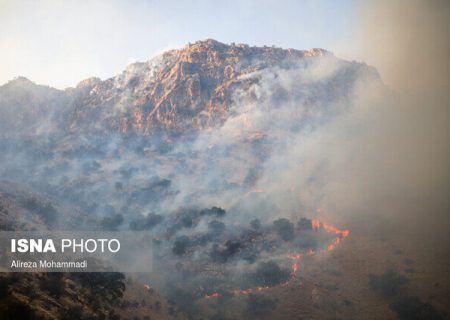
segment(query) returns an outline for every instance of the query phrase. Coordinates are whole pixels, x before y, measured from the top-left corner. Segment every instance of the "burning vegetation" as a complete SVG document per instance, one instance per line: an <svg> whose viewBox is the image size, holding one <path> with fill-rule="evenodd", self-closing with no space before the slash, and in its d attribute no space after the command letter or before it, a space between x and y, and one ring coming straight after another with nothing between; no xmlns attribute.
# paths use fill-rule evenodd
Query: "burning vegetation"
<svg viewBox="0 0 450 320"><path fill-rule="evenodd" d="M362 63L341 60L322 49L303 51L267 47L259 48L207 40L168 52L148 62L132 64L122 74L106 80L84 81L78 87L62 91L45 88L23 80L0 87L2 97L17 92L17 97L0 101L1 123L8 124L0 128L0 158L2 178L32 189L30 193L14 192L10 184L0 183L0 199L8 198L0 208L1 229L128 230L147 232L154 245L154 273L142 275L137 288L120 274L101 276L95 275L36 276L32 288L42 288L44 297L62 295L66 300L80 298L90 309L82 311L76 303L71 308L59 305L61 318L82 318L83 312L99 310L98 319L118 319L111 310L113 305L120 306L126 313L144 303L153 320L176 315L175 305L194 319L202 306L223 305L233 299L243 303L244 318L262 317L276 309L282 300L273 299L278 291L290 292L313 256L324 255L336 249L351 232L312 217L322 217L322 208L310 215L316 205L330 200L324 194L333 191L333 175L346 175L334 167L334 144L340 145L340 138L330 139L343 125L359 106L355 98L361 86L385 89L375 69ZM394 274L371 276L370 286L403 320L411 316L411 310L430 319L439 319L427 303L411 295L403 300L406 280ZM3 110L15 110L24 95L40 101L30 88L35 88L56 107L32 121L18 121L20 117ZM147 298L162 293L170 306L159 301L122 301L122 294L128 287ZM11 285L0 284L0 296L6 297L0 311L18 306L10 294ZM26 290L27 278L16 293L25 298L25 315L12 313L18 318L27 318L26 303L32 305L33 293ZM24 115L37 108L32 102L21 107ZM319 298L315 286L310 294L313 308ZM226 319L219 309L209 319ZM338 161L346 162L347 157L337 157ZM51 305L57 305L57 299L50 299Z"/></svg>
<svg viewBox="0 0 450 320"><path fill-rule="evenodd" d="M189 309L199 300L220 299L231 296L247 295L266 291L279 286L285 286L296 277L301 267L301 259L306 256L312 256L317 253L331 251L349 234L349 230L342 230L315 219L301 218L296 224L285 218L280 218L268 223L264 223L257 219L251 220L247 225L230 223L225 210L216 207L210 209L196 210L183 210L170 216L154 231L158 232L155 251L155 267L160 278L163 272L163 288L170 288L168 295L179 305L189 305ZM155 284L162 280L157 277Z"/></svg>

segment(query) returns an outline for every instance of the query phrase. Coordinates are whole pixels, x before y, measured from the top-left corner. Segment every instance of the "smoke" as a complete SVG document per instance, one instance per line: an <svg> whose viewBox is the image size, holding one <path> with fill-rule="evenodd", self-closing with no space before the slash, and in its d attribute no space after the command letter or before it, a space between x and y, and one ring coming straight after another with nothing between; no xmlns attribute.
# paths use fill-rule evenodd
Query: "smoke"
<svg viewBox="0 0 450 320"><path fill-rule="evenodd" d="M230 109L230 115L224 124L201 133L192 144L177 145L174 154L193 154L189 162L198 162L198 168L191 175L184 174L177 176L175 184L180 192L174 204L182 205L194 195L197 202L204 206L219 205L229 208L237 208L240 219L259 217L273 218L280 214L298 217L304 214L311 214L320 203L319 199L307 199L308 180L318 179L317 167L322 161L317 153L311 153L311 148L330 149L324 143L334 124L344 115L353 114L355 95L353 91L362 85L382 86L375 70L361 64L346 62L329 54L325 56L302 60L294 63L287 61L280 63L286 67L270 67L250 73L238 79L242 85L233 92L233 103ZM252 193L262 193L262 197L252 196ZM241 214L245 210L249 214ZM286 201L286 194L290 201Z"/></svg>
<svg viewBox="0 0 450 320"><path fill-rule="evenodd" d="M151 230L158 237L163 265L178 261L171 253L183 257L192 251L194 266L177 264L178 274L162 274L161 284L172 277L181 284L189 278L193 288L208 280L203 274L189 274L202 261L231 261L230 274L244 274L242 266L261 254L261 259L276 257L277 252L264 253L262 249L248 250L246 258L229 258L242 248L240 240L255 231L249 228L250 221L261 220L262 232L279 235L275 248L289 249L299 243L285 244L294 237L295 223L303 217L312 218L316 216L355 233L388 231L439 238L441 244L448 245L450 164L449 64L448 6L445 2L385 1L361 6L360 43L362 54L380 73L365 64L341 60L330 54L290 61L252 71L237 79L228 118L224 123L200 132L198 136L171 137L160 132L148 137L84 133L80 130L66 144L44 145L53 151L22 170L11 170L9 166L23 162L25 152L10 156L3 169L6 178L26 181L30 184L102 218L107 227ZM118 86L140 83L135 78L146 65L134 63L113 85ZM124 90L122 98L115 102L107 116L114 117L128 109L134 98L131 90ZM212 217L200 209L216 207L225 208L227 213ZM160 62L157 58L145 73L149 78ZM233 279L233 284L243 285L240 279ZM276 232L268 227L275 221Z"/></svg>
<svg viewBox="0 0 450 320"><path fill-rule="evenodd" d="M428 1L411 1L397 0L395 1L387 1L367 2L360 7L360 50L366 61L371 63L377 67L386 83L394 88L408 91L412 93L418 91L422 93L429 91L440 92L450 85L450 63L448 57L450 46L449 12L450 6L447 1L438 0Z"/></svg>
<svg viewBox="0 0 450 320"><path fill-rule="evenodd" d="M279 150L266 165L265 183L284 185L290 180L295 182L301 204L310 210L315 206L320 207L329 221L345 223L355 232L389 232L426 239L433 243L448 244L448 231L450 227L448 194L450 190L450 116L449 21L450 5L443 1L422 2L418 1L383 1L366 3L360 9L360 49L365 60L376 67L388 89L362 81L354 87L352 103L354 107L322 128L307 136L297 136L290 140L288 150ZM284 165L285 169L274 178L271 174ZM277 198L286 204L286 198Z"/></svg>
<svg viewBox="0 0 450 320"><path fill-rule="evenodd" d="M374 66L379 72L385 88L375 81L360 78L350 90L352 96L343 106L331 109L345 110L324 125L305 134L291 134L272 152L270 160L265 162L263 176L259 183L277 191L291 187L296 190L295 198L277 195L275 200L288 211L292 208L303 208L310 212L320 206L320 214L335 222L354 224L357 232L368 229L379 233L378 225L383 225L384 230L391 228L398 233L419 234L423 236L442 237L450 227L448 194L450 190L450 145L447 140L450 135L450 60L450 30L449 21L450 5L444 1L373 1L359 4L356 45L359 58ZM445 236L438 241L448 243ZM324 70L329 71L334 69L327 65ZM276 121L272 114L268 121ZM325 115L331 111L325 108ZM346 42L343 46L353 46Z"/></svg>
<svg viewBox="0 0 450 320"><path fill-rule="evenodd" d="M360 18L361 34L360 43L362 55L380 71L383 81L394 90L394 96L384 103L371 110L369 124L363 134L352 148L358 148L356 162L351 166L356 169L353 174L365 181L361 189L366 191L361 202L383 212L393 218L398 217L400 221L409 220L407 229L416 232L418 227L432 234L435 227L449 227L448 210L449 206L448 197L450 182L450 147L448 140L450 133L450 110L449 106L450 86L450 4L445 1L379 1L366 3L361 7Z"/></svg>
<svg viewBox="0 0 450 320"><path fill-rule="evenodd" d="M205 150L210 146L215 158L200 162L213 164L209 170L195 176L197 180L186 179L178 199L185 197L184 191L210 190L213 183L229 179L231 183L243 183L238 177L249 176L248 188L259 191L243 197L241 188L233 189L222 186L219 194L196 197L204 206L216 204L230 209L230 218L244 222L256 217L267 220L283 217L295 218L318 215L328 221L348 227L355 233L394 234L425 239L425 251L437 243L448 247L450 172L450 146L447 139L450 135L449 84L449 4L442 2L395 2L368 3L360 8L360 46L364 56L378 70L385 85L381 84L372 69L352 81L340 74L340 70L350 68L343 62L327 56L309 64L286 70L271 68L248 75L259 80L244 90L235 92L231 116L222 127L201 135L191 150ZM319 92L332 92L326 85L331 79L349 82L347 95L340 93L338 97L317 96ZM259 141L270 150L258 158L253 142L245 145L243 135L249 136L253 133L264 133ZM225 165L220 159L227 159Z"/></svg>
<svg viewBox="0 0 450 320"><path fill-rule="evenodd" d="M102 128L103 112L91 120L95 130L89 130L89 123L72 133L62 132L66 143L53 145L50 153L26 169L34 173L6 177L23 181L71 206L77 207L97 219L101 228L110 230L137 229L150 230L155 239L156 270L166 270L153 276L150 282L169 296L183 287L191 295L190 302L217 291L250 292L256 287L269 287L285 283L295 276L292 255L300 257L308 252L321 252L335 246L344 235L331 233L324 229L314 230L298 224L302 217L311 218L326 199L328 185L335 180L339 165L324 158L329 154L337 155L339 150L330 145L334 139L342 139L343 124L356 113L358 88L371 86L383 88L375 70L363 64L347 62L327 54L283 61L251 72L237 80L228 117L225 122L193 136L172 137L157 133L141 140L137 135L123 136L108 134L108 127ZM125 100L117 99L119 110L131 93L124 90ZM255 231L249 222L260 218L259 229ZM93 105L101 110L105 107ZM12 171L5 167L5 173Z"/></svg>

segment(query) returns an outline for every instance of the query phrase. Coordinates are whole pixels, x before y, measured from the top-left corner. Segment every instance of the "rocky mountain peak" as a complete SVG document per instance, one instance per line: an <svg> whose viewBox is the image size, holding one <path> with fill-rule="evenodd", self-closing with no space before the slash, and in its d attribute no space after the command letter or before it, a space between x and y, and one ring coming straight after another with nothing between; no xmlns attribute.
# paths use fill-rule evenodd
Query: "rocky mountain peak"
<svg viewBox="0 0 450 320"><path fill-rule="evenodd" d="M270 90L274 105L291 98L315 101L345 94L352 83L359 75L374 72L364 64L340 60L324 49L317 48L308 50L284 49L273 46L256 47L237 43L225 44L212 39L207 39L188 44L181 48L167 51L147 61L131 63L117 76L104 80L94 77L83 80L76 87L62 91L35 84L26 78L20 77L1 87L4 92L4 107L15 120L6 122L17 123L16 128L21 126L26 117L28 128L37 113L43 115L50 112L60 119L62 127L69 128L68 132L118 132L123 134L136 133L142 135L148 135L161 130L178 133L203 130L222 124L226 121L235 102L236 92L245 93L251 101L256 99L257 87L269 83L276 86ZM299 79L292 82L289 88L283 88L286 77L294 78L306 72L306 66L324 57L334 65L340 64L339 72L322 84L316 84L328 89L306 88L303 80ZM20 118L12 110L14 105L20 106ZM323 96L307 97L313 92ZM12 87L17 88L18 92L10 93ZM280 73L288 73L280 78Z"/></svg>
<svg viewBox="0 0 450 320"><path fill-rule="evenodd" d="M124 71L116 77L102 81L88 79L79 84L78 88L89 85L90 91L77 100L74 121L85 123L93 117L122 132L139 132L143 134L149 134L155 130L166 129L180 131L207 128L221 123L227 118L232 101L235 87L246 88L257 78L251 78L262 70L273 68L293 68L303 60L324 56L333 56L330 52L323 49L300 50L279 48L272 46L254 47L244 44L225 44L212 39L208 39L188 44L182 48L168 51L146 62L136 62L128 65ZM75 123L71 123L73 128L77 127Z"/></svg>
<svg viewBox="0 0 450 320"><path fill-rule="evenodd" d="M33 82L27 78L23 76L17 76L12 80L7 83L7 84L12 85L17 85L30 84L34 84L34 82Z"/></svg>
<svg viewBox="0 0 450 320"><path fill-rule="evenodd" d="M77 89L80 89L88 87L92 87L100 83L101 81L101 79L97 77L92 77L88 78L79 82L76 86Z"/></svg>

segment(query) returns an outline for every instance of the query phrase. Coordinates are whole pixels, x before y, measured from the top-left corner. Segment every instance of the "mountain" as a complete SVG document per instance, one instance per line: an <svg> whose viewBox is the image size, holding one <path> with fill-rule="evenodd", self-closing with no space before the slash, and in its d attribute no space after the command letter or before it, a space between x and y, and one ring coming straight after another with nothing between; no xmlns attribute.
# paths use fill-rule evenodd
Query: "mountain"
<svg viewBox="0 0 450 320"><path fill-rule="evenodd" d="M57 121L51 117L62 107L70 104L69 96L66 92L42 85L38 85L24 77L17 77L0 87L0 133L9 133L10 135L27 134L42 134L54 126Z"/></svg>
<svg viewBox="0 0 450 320"><path fill-rule="evenodd" d="M0 230L46 229L71 230L147 230L152 235L155 246L155 274L146 274L139 278L124 279L102 274L90 274L58 276L24 275L16 282L0 280L0 289L6 298L0 299L0 312L15 305L27 314L13 314L10 318L31 318L30 314L35 311L46 319L72 318L117 319L116 313L127 317L151 315L151 319L189 318L213 318L205 309L205 296L220 292L225 301L237 291L284 282L291 277L292 261L286 261L287 254L300 249L320 249L309 215L316 209L323 195L329 161L319 148L328 148L334 122L358 107L357 93L374 84L383 86L376 70L363 63L345 61L322 49L300 50L221 43L214 40L205 40L166 52L147 61L130 64L120 75L104 80L92 78L81 81L76 87L60 90L36 84L21 76L0 87ZM299 286L303 303L296 306L310 305L304 286ZM262 303L249 298L250 311ZM115 283L112 291L104 289L111 280ZM231 301L229 310L239 310ZM38 295L33 301L29 288Z"/></svg>
<svg viewBox="0 0 450 320"><path fill-rule="evenodd" d="M226 192L232 192L234 201L257 185L264 175L264 167L279 155L290 151L285 141L300 141L316 130L324 128L338 116L355 109L355 93L373 83L383 85L376 70L363 63L345 61L322 49L299 50L270 47L253 47L243 44L224 44L211 39L166 52L147 61L130 64L120 75L104 80L92 78L81 81L76 87L60 90L36 84L24 78L18 78L0 87L0 147L2 151L0 158L3 179L20 182L77 206L84 212L103 215L113 212L140 212L144 206L148 210L168 210L167 205L187 205L193 197L205 207L216 205L213 201ZM126 190L128 194L124 199L117 196Z"/></svg>
<svg viewBox="0 0 450 320"><path fill-rule="evenodd" d="M74 111L76 115L72 125L76 126L79 120L94 118L104 120L109 119L109 125L123 132L133 131L147 134L158 128L185 130L195 128L204 128L223 122L227 117L232 99L233 88L249 86L254 81L258 81L256 77L248 76L265 69L277 66L287 68L301 59L329 54L320 48L308 51L285 50L274 48L253 48L246 45L228 45L212 40L207 40L190 44L179 50L169 51L146 62L130 64L122 74L102 82L98 81L83 82L76 87L85 90L86 94L79 98Z"/></svg>
<svg viewBox="0 0 450 320"><path fill-rule="evenodd" d="M356 80L362 77L378 77L376 70L361 63L349 62L336 58L328 51L321 49L299 50L270 47L253 47L243 44L225 44L209 39L191 44L179 49L166 52L145 62L140 62L129 64L121 74L103 81L97 78L90 78L82 81L74 88L70 88L63 91L35 84L24 78L18 78L0 87L0 110L3 122L2 128L8 130L33 130L38 133L44 129L49 114L56 119L63 130L72 132L85 131L111 130L116 132L148 135L159 130L168 130L179 133L201 130L223 124L228 117L235 101L237 92L248 91L270 78L278 78L282 72L301 70L318 59L326 57L333 63L342 65L339 70L323 83L320 91L315 88L315 99L330 99L345 95ZM280 86L274 88L273 96L282 100L291 99L300 94L305 94L306 83L292 84L290 92Z"/></svg>
<svg viewBox="0 0 450 320"><path fill-rule="evenodd" d="M383 86L377 71L363 63L345 61L322 49L299 50L270 47L253 47L243 44L224 44L210 39L166 52L147 61L130 64L120 75L104 80L92 78L81 81L76 87L60 90L36 84L21 76L0 87L0 166L2 179L11 181L75 211L102 217L119 213L124 215L124 224L129 223L143 212L165 213L186 206L211 207L215 205L250 209L252 205L261 205L244 196L253 190L263 190L279 180L280 194L305 182L290 178L289 167L304 161L305 156L298 152L315 131L324 132L335 119L356 109L357 93L373 83ZM316 182L322 171L314 168L300 179ZM276 203L277 192L264 200ZM269 202L265 209L267 215L273 208Z"/></svg>
<svg viewBox="0 0 450 320"><path fill-rule="evenodd" d="M380 148L370 149L380 141L377 106L384 114L387 90L375 69L362 63L340 59L324 49L299 50L220 43L214 40L205 40L166 52L147 61L130 64L122 73L109 79L87 78L75 87L59 90L19 77L0 87L0 230L110 230L146 232L152 239L154 258L148 273L0 273L0 314L2 319L251 319L327 319L331 314L340 319L393 318L415 313L429 319L443 319L437 311L446 310L446 285L434 268L426 269L445 253L444 249L431 255L421 236L402 238L403 222L397 229L378 216L365 220L366 212L386 207L368 199L373 172L361 174L361 162L366 169L381 159L383 167L396 152L369 159ZM395 196L387 184L388 203ZM376 181L386 182L382 171ZM151 253L139 248L144 258Z"/></svg>

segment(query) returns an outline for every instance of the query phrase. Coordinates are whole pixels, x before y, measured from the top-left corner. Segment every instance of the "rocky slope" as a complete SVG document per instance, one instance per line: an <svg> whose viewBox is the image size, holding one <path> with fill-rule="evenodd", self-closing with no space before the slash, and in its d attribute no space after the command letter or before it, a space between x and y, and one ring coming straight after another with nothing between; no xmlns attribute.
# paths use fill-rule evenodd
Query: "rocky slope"
<svg viewBox="0 0 450 320"><path fill-rule="evenodd" d="M36 84L24 77L19 77L0 87L0 134L16 135L30 135L47 133L58 123L58 119L54 119L53 116L59 109L70 104L70 97L66 92L46 86Z"/></svg>
<svg viewBox="0 0 450 320"><path fill-rule="evenodd" d="M185 252L200 256L220 251L225 238L216 237L215 249L212 241L195 241L199 237L195 224L206 208L224 208L228 213L218 221L198 222L199 231L210 228L213 234L228 224L231 233L259 218L263 226L286 216L297 221L300 216L309 217L316 200L302 202L303 190L320 185L325 161L321 158L316 159L304 145L318 144L312 132L326 133L327 124L353 108L355 91L371 83L381 84L377 72L365 64L340 60L324 49L299 50L270 47L252 47L241 44L228 45L212 40L205 40L165 53L148 61L130 64L121 74L106 80L91 78L82 81L74 88L59 90L35 84L23 78L16 79L0 87L0 177L0 187L0 228L5 229L40 229L44 228L77 229L96 224L110 230L125 230L144 227L151 231L167 254L161 261L161 269L170 271L147 275L154 288L191 315L199 312L205 288L199 288L197 280L189 287L185 285L191 280L203 277L203 273L193 273L174 257L173 246L185 237L202 244ZM151 319L184 318L182 313L175 315L176 308L163 303L163 309L154 310L157 298L152 297L133 313L125 307L115 310L126 318L136 314L151 315ZM139 302L148 292L140 293L133 283L127 283L125 295ZM81 279L64 278L62 297L70 295L72 281L77 288ZM70 304L77 308L91 298L87 297L82 303L67 303L55 309L54 315L67 311ZM62 298L40 299L47 294L41 293L35 307L41 310L42 300L58 303ZM251 268L251 263L237 258L230 267L246 265ZM12 292L16 296L26 301L28 293ZM305 166L303 174L293 174L301 164ZM104 314L110 313L110 304L105 302ZM89 305L87 313L95 311L95 305ZM38 281L39 275L33 280L25 279L23 283ZM284 255L274 252L269 258ZM6 293L11 291L8 283Z"/></svg>
<svg viewBox="0 0 450 320"><path fill-rule="evenodd" d="M34 127L30 122L43 123L45 115L57 116L58 124L71 131L106 129L127 133L149 134L161 129L182 132L207 128L221 124L227 119L236 97L236 91L250 91L254 86L262 83L269 75L276 78L281 71L300 70L320 57L326 56L334 63L338 63L343 66L323 84L322 92L316 90L317 98L325 93L329 96L343 96L359 77L378 77L376 71L364 64L344 61L336 58L328 51L321 49L299 50L270 47L253 47L243 44L234 44L228 45L210 39L190 44L180 49L166 52L146 62L139 62L128 65L122 73L114 77L103 81L97 78L90 78L82 81L74 88L70 88L63 91L36 85L23 78L18 78L0 88L0 107L3 122L12 124L2 129L15 130ZM305 84L297 83L289 92L280 86L274 96L279 99L286 100L300 93Z"/></svg>
<svg viewBox="0 0 450 320"><path fill-rule="evenodd" d="M302 160L291 145L295 143L299 149L308 135L354 107L354 90L370 82L381 83L376 70L364 64L339 59L323 49L299 50L270 47L252 47L242 44L227 45L213 40L206 40L164 53L146 62L133 63L117 76L104 80L93 78L82 81L74 88L59 90L35 84L25 78L18 78L0 87L0 150L1 177L41 193L59 203L92 215L124 214L126 223L142 213L154 212L164 214L181 206L237 206L250 201L244 195L255 190L267 188L267 183L258 184L262 177L271 183L279 179L282 193L295 188L295 179L284 177L285 163L294 164ZM318 173L312 170L310 179L315 180ZM271 193L273 197L272 201L277 202L277 193ZM285 158L276 160L278 154L284 154Z"/></svg>

